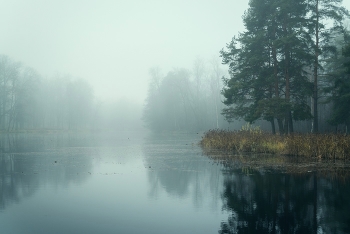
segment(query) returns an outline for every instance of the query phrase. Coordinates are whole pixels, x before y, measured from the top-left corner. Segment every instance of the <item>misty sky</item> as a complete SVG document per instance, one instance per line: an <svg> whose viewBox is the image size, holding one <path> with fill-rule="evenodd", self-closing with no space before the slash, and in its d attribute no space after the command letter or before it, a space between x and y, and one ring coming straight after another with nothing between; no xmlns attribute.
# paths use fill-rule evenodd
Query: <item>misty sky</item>
<svg viewBox="0 0 350 234"><path fill-rule="evenodd" d="M96 96L103 98L113 97L117 98L125 96L142 102L146 96L149 77L148 71L150 67L159 66L165 74L174 67L183 67L191 69L196 58L209 59L219 55L219 51L230 41L233 36L244 29L241 17L248 6L248 0L94 0L0 0L0 27L1 31L0 44L0 54L6 54L14 60L36 69L40 74L51 77L55 72L66 73L88 80L94 88ZM344 0L345 6L350 10L350 0Z"/></svg>

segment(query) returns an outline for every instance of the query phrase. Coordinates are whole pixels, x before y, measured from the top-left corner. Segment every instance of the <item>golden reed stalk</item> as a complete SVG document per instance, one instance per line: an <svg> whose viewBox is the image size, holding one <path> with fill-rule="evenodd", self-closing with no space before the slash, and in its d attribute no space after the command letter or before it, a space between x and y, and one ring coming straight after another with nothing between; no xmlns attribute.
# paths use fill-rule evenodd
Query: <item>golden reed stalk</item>
<svg viewBox="0 0 350 234"><path fill-rule="evenodd" d="M239 131L215 130L210 130L205 133L200 142L200 145L205 149L213 149L228 152L241 152L264 153L295 156L312 157L322 159L350 159L350 136L342 134L298 134L296 133L283 136L270 134L262 131L258 128L253 128L248 125L248 126Z"/></svg>

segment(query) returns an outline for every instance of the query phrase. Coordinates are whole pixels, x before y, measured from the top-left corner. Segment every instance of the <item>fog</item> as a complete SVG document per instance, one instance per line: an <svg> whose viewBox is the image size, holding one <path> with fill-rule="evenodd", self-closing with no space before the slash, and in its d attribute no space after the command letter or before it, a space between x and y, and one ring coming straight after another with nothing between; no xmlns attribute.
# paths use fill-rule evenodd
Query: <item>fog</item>
<svg viewBox="0 0 350 234"><path fill-rule="evenodd" d="M104 0L100 1L62 0L47 1L39 0L28 1L24 0L2 1L0 12L0 26L2 33L0 40L0 53L35 69L44 76L50 76L58 72L85 79L92 85L96 95L103 100L113 98L128 97L140 103L145 99L147 91L148 71L152 66L158 66L166 71L176 67L190 68L197 57L210 58L214 55L218 57L219 51L238 31L243 29L241 17L248 5L248 1L211 1L144 1L140 0L122 1Z"/></svg>
<svg viewBox="0 0 350 234"><path fill-rule="evenodd" d="M40 78L42 87L46 92L57 92L63 94L54 84L58 77L65 77L66 84L85 83L92 102L94 113L102 109L107 113L122 112L120 105L132 107L140 117L141 110L145 104L150 84L154 78L149 71L157 67L164 76L179 69L186 69L189 73L189 80L195 80L196 64L200 60L204 65L203 83L210 84L214 59L220 63L219 52L235 35L244 30L242 16L248 7L248 0L241 1L225 0L215 1L209 0L201 1L195 0L191 1L175 0L164 1L154 0L145 1L139 0L125 1L103 0L99 1L65 0L44 1L40 0L13 0L9 1L1 1L0 16L0 51L3 61L21 67L20 73L28 72L28 68ZM344 6L350 9L350 3L345 1ZM222 73L225 74L227 68L221 67ZM103 116L100 121L105 122L107 117ZM217 119L213 126L218 126ZM37 89L30 91L35 93Z"/></svg>

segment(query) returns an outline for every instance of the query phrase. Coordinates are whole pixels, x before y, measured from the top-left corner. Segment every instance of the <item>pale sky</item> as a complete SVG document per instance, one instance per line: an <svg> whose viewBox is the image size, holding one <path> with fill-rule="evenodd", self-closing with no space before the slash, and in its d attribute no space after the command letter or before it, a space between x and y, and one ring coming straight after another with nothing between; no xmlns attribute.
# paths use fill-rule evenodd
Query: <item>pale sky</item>
<svg viewBox="0 0 350 234"><path fill-rule="evenodd" d="M49 77L58 72L85 79L93 86L96 96L103 99L125 97L142 102L146 96L149 77L148 71L151 67L158 66L165 73L176 67L192 68L194 60L199 57L203 59L210 59L214 56L219 56L219 51L239 32L244 30L241 17L248 6L248 0L72 0L0 0L0 54L6 54L11 58L35 69L41 74ZM344 0L344 4L350 10L350 0Z"/></svg>

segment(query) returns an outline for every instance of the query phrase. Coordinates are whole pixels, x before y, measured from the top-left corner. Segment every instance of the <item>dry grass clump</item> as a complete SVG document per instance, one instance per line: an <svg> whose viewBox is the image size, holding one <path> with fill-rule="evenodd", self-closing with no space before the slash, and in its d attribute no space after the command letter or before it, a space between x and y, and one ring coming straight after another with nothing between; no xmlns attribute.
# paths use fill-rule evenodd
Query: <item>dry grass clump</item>
<svg viewBox="0 0 350 234"><path fill-rule="evenodd" d="M283 136L275 135L261 131L259 128L253 128L249 126L239 131L213 130L206 132L200 143L201 146L206 149L213 149L228 152L241 152L266 153L284 155L299 156L310 157L322 159L350 159L350 136L341 134L294 134Z"/></svg>
<svg viewBox="0 0 350 234"><path fill-rule="evenodd" d="M350 136L342 134L293 134L286 137L288 143L287 146L287 154L295 156L300 156L315 157L321 159L350 159Z"/></svg>

